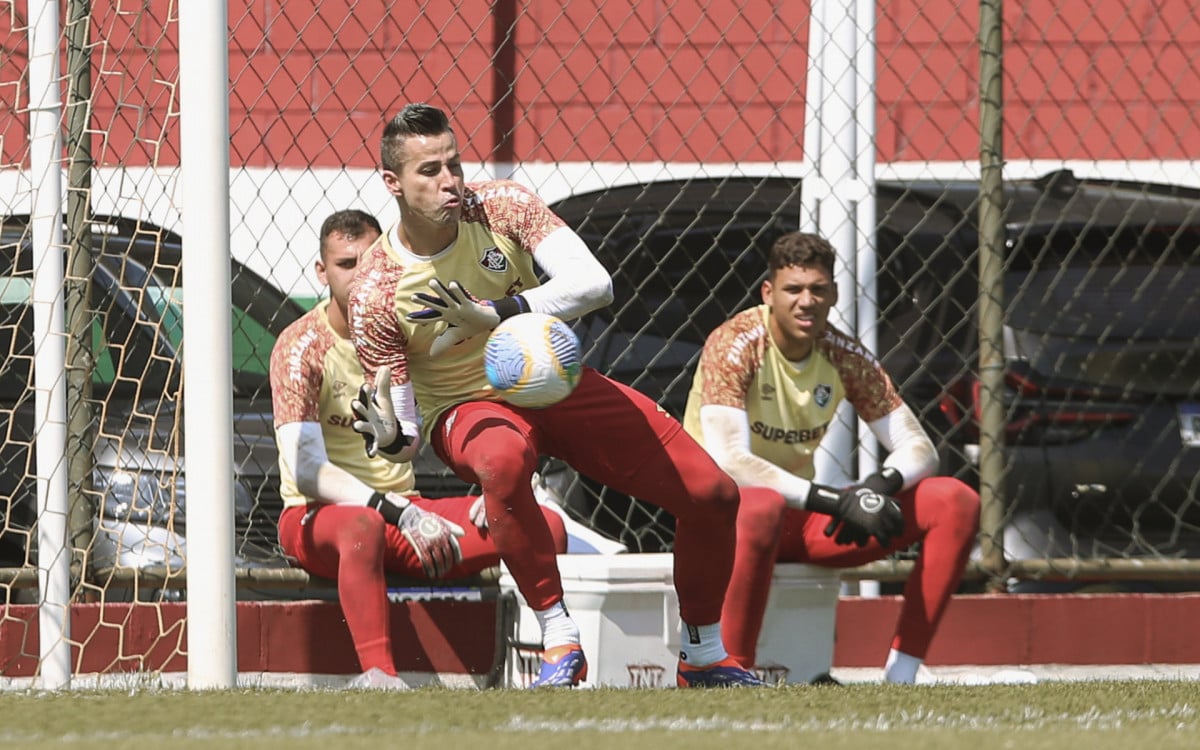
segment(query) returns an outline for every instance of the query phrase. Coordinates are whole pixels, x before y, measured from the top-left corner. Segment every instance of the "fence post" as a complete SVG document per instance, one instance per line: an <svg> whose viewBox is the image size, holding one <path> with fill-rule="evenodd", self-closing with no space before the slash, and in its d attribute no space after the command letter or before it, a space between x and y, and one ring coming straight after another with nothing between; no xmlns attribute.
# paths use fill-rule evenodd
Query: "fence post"
<svg viewBox="0 0 1200 750"><path fill-rule="evenodd" d="M88 552L91 548L97 508L91 480L94 467L94 426L91 406L93 373L95 362L92 337L94 314L91 308L92 259L91 202L93 160L89 133L92 92L90 43L90 0L68 0L66 26L68 87L66 152L68 161L67 220L67 238L70 248L68 272L64 281L66 316L67 407L68 539L73 550L72 568L80 582L86 582L89 573Z"/></svg>
<svg viewBox="0 0 1200 750"><path fill-rule="evenodd" d="M981 399L980 442L981 542L983 567L997 580L1004 572L1003 525L1004 417L1003 394L1004 360L1002 334L1003 320L1003 253L1004 249L1003 196L1003 32L1002 0L980 0L980 163L979 242L979 323Z"/></svg>
<svg viewBox="0 0 1200 750"><path fill-rule="evenodd" d="M29 50L30 128L30 163L34 190L31 220L34 258L32 305L34 315L37 509L40 689L69 688L70 676L70 557L67 546L67 476L64 458L66 439L64 312L62 292L63 272L63 245L61 139L61 106L58 38L60 31L57 2L30 3Z"/></svg>
<svg viewBox="0 0 1200 750"><path fill-rule="evenodd" d="M228 30L226 5L193 3L180 4L180 61L181 165L183 197L184 340L183 349L184 395L184 434L187 480L187 618L188 686L191 690L234 687L236 680L236 608L234 579L233 438L229 202Z"/></svg>

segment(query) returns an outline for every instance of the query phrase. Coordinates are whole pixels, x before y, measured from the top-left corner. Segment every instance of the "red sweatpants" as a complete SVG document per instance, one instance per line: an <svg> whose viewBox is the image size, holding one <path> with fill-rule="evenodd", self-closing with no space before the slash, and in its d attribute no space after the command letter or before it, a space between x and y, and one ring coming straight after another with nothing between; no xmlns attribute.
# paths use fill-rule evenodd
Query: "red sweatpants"
<svg viewBox="0 0 1200 750"><path fill-rule="evenodd" d="M583 474L618 491L664 508L675 516L674 579L683 621L696 626L717 623L732 566L738 493L736 485L678 423L647 396L586 367L578 385L569 397L546 409L526 409L495 401L473 401L457 405L441 416L430 439L439 456L462 480L479 484L486 501L487 517L498 549L526 601L535 610L545 609L561 599L562 589L551 540L537 511L530 480L541 455L558 457Z"/></svg>
<svg viewBox="0 0 1200 750"><path fill-rule="evenodd" d="M362 506L336 505L313 503L305 507L295 506L284 509L279 522L279 539L284 552L296 559L301 567L315 575L336 580L340 603L363 671L378 668L391 675L396 675L392 651L385 571L415 578L426 578L417 556L396 526L386 523L376 510ZM465 535L458 539L464 559L447 573L447 578L462 578L498 564L500 558L491 534L471 524L468 512L476 497L454 497L438 499L412 498L416 505L456 523L464 529ZM555 550L565 552L568 538L561 517L552 510L539 506Z"/></svg>
<svg viewBox="0 0 1200 750"><path fill-rule="evenodd" d="M742 488L737 524L737 548L734 569L723 610L722 631L727 652L748 668L755 666L756 648L766 608L775 562L798 562L836 568L852 567L884 558L888 553L922 542L914 568L905 585L903 604L891 647L923 659L949 599L957 589L979 526L979 494L957 479L932 476L898 496L905 519L905 534L885 549L874 539L866 546L838 545L823 533L830 519L827 515L785 508L782 495L767 488Z"/></svg>

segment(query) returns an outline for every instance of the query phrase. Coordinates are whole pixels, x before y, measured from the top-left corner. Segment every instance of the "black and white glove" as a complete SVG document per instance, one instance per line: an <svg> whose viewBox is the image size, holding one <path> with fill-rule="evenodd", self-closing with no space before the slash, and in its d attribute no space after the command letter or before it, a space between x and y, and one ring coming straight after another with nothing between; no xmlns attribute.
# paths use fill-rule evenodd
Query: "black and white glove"
<svg viewBox="0 0 1200 750"><path fill-rule="evenodd" d="M360 388L357 397L351 401L351 409L356 418L351 428L364 437L367 456L373 458L382 453L394 455L410 444L412 440L404 435L395 413L390 394L391 373L389 367L381 367L378 371L373 385L364 383Z"/></svg>
<svg viewBox="0 0 1200 750"><path fill-rule="evenodd" d="M420 324L429 324L444 320L448 326L434 341L430 350L430 356L437 357L463 341L494 329L502 320L522 312L528 312L528 305L521 296L506 297L496 300L477 301L457 280L445 284L434 277L428 284L435 294L415 293L409 298L414 302L425 305L424 309L408 313L405 319Z"/></svg>
<svg viewBox="0 0 1200 750"><path fill-rule="evenodd" d="M436 514L421 509L408 498L396 493L376 493L369 499L368 506L380 512L386 522L397 526L414 551L426 575L430 578L442 578L464 558L458 539L466 534L462 527Z"/></svg>
<svg viewBox="0 0 1200 750"><path fill-rule="evenodd" d="M894 539L904 534L904 518L899 503L892 495L901 489L903 480L894 469L887 468L868 477L861 483L840 490L813 483L806 505L808 509L832 516L824 531L825 536L834 537L837 544L865 547L873 536L883 548L888 548Z"/></svg>

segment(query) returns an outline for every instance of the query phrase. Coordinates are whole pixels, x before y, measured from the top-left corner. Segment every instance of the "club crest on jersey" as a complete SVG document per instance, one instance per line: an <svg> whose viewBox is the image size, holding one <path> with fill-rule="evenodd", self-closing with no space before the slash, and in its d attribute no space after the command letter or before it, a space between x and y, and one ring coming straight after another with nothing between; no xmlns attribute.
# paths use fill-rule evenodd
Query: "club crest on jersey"
<svg viewBox="0 0 1200 750"><path fill-rule="evenodd" d="M833 391L832 386L827 384L818 384L814 389L813 395L814 401L819 407L824 408L830 403Z"/></svg>
<svg viewBox="0 0 1200 750"><path fill-rule="evenodd" d="M508 267L508 261L505 255L496 247L490 247L484 250L480 260L480 265L486 270L499 273L507 271Z"/></svg>

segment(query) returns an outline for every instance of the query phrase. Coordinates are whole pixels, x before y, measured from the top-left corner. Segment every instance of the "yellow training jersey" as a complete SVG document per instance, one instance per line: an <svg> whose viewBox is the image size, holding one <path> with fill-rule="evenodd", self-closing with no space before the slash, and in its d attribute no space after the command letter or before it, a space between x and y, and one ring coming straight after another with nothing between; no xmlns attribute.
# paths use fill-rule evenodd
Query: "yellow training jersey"
<svg viewBox="0 0 1200 750"><path fill-rule="evenodd" d="M356 357L352 344L338 335L329 324L326 310L330 301L325 300L286 328L275 343L270 362L270 377L275 426L298 422L320 422L326 452L330 461L376 490L412 494L415 483L411 463L395 464L381 457L372 459L366 455L363 437L351 427L354 417L349 405L364 381L362 368ZM285 506L306 504L309 500L300 493L290 469L281 462L281 493Z"/></svg>
<svg viewBox="0 0 1200 750"><path fill-rule="evenodd" d="M899 394L879 362L855 339L830 326L817 341L812 355L799 367L783 357L768 332L767 321L771 310L764 304L737 314L708 335L688 398L683 428L703 445L699 414L702 405L724 405L747 411L752 453L800 477L813 479L813 453L828 430L840 402L847 398L859 416L870 422L882 417L902 404Z"/></svg>
<svg viewBox="0 0 1200 750"><path fill-rule="evenodd" d="M410 322L404 316L426 306L411 300L413 293L433 294L427 283L435 277L446 283L457 281L479 301L515 295L539 285L531 252L547 235L566 225L535 194L513 181L495 180L466 186L463 213L455 243L436 255L421 259L394 247L395 227L390 228L360 261L351 289L349 317L354 345L369 380L380 367L390 366L394 385L411 382L422 420L425 440L439 416L450 407L469 400L497 399L488 389L482 360L486 336L482 334L463 342L436 359L428 355L433 341L444 329L444 323L422 325Z"/></svg>

